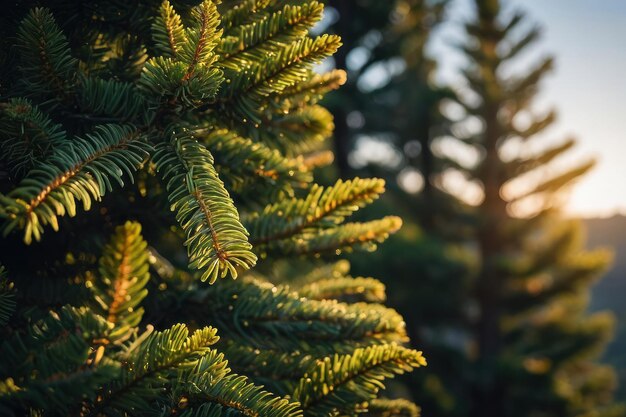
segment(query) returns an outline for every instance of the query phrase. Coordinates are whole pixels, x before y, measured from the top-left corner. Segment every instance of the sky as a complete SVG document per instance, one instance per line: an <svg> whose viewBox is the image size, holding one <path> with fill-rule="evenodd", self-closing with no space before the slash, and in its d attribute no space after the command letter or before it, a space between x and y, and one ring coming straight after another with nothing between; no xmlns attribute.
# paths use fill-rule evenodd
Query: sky
<svg viewBox="0 0 626 417"><path fill-rule="evenodd" d="M504 0L508 10L526 10L530 21L539 24L543 29L543 36L533 51L523 61L551 54L556 57L556 69L543 83L537 104L538 109L554 107L558 114L558 122L547 131L545 139L557 141L566 137L575 137L579 144L569 157L573 160L596 158L597 164L593 171L585 176L572 190L566 208L568 213L585 217L608 216L618 213L626 213L626 0ZM450 11L450 22L437 33L431 48L432 52L441 62L441 80L454 83L459 78L455 68L462 66L462 58L449 46L453 42L461 39L459 32L462 23L471 12L470 0L453 0Z"/></svg>

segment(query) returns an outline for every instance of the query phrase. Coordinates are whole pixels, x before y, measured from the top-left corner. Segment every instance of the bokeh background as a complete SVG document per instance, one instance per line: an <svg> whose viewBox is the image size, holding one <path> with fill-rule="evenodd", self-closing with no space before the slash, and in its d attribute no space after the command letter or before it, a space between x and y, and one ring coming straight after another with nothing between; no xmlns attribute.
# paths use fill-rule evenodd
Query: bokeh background
<svg viewBox="0 0 626 417"><path fill-rule="evenodd" d="M349 73L346 85L326 100L335 117L335 149L337 172L328 173L329 178L375 175L387 179L389 194L372 208L373 212L399 214L406 220L403 230L370 256L352 256L352 275L388 277L389 302L404 315L415 346L424 349L430 361L428 373L415 375L390 391L413 397L427 416L529 416L568 415L619 416L625 412L618 402L626 399L626 239L626 144L625 64L626 4L620 0L451 0L447 1L401 0L391 2L330 0L319 29L339 33L345 42L341 51L320 69L341 68ZM490 323L498 334L497 348L487 350L481 333ZM514 98L514 83L524 78L532 80L527 98ZM499 133L493 160L489 161L489 136L497 124ZM491 273L496 302L485 301L485 283ZM480 103L490 103L499 109L496 118L485 117ZM505 180L491 184L484 172L505 172ZM555 177L561 180L533 195L530 189ZM540 263L534 271L520 272L520 263ZM487 235L497 235L495 246L485 250ZM531 131L520 140L517 132ZM512 165L522 171L507 172Z"/></svg>
<svg viewBox="0 0 626 417"><path fill-rule="evenodd" d="M534 24L542 28L542 38L527 52L526 63L543 54L554 54L556 58L555 70L542 86L536 105L542 107L554 106L558 111L558 119L553 127L544 133L556 137L574 135L578 140L578 148L573 153L576 158L593 155L600 161L596 168L582 179L572 191L565 208L568 213L585 218L606 217L626 213L626 191L618 186L619 178L626 178L626 166L623 153L626 128L626 104L623 99L626 85L623 69L626 65L626 49L622 41L626 38L626 3L618 0L607 0L600 2L585 0L513 0L503 3L506 11L525 10ZM448 10L449 21L436 30L428 49L440 64L437 76L439 81L456 85L462 83L457 71L464 65L464 58L450 45L463 38L462 23L472 16L472 3L467 0L456 0L451 3Z"/></svg>

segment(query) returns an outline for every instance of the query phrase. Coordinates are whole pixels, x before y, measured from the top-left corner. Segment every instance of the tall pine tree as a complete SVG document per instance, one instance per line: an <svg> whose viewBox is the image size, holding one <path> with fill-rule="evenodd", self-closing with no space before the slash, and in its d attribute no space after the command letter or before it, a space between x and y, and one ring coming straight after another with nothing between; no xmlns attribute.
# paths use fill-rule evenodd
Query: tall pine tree
<svg viewBox="0 0 626 417"><path fill-rule="evenodd" d="M461 227L453 227L450 222L462 217L452 211L458 204L437 186L438 178L453 162L436 156L433 151L433 140L446 133L449 122L440 111L444 100L454 98L453 90L436 84L437 64L427 51L434 32L444 21L449 1L402 0L396 2L392 23L385 33L384 45L395 45L405 68L397 74L392 74L387 83L367 93L364 129L368 135L375 135L388 142L403 159L397 166L382 168L391 171L387 174L393 182L408 183L409 193L402 188L393 187L412 206L412 210L421 227L430 233L438 232L442 236L446 230L451 236ZM424 179L419 193L410 188L416 185L415 173Z"/></svg>
<svg viewBox="0 0 626 417"><path fill-rule="evenodd" d="M605 314L585 315L589 287L606 265L608 255L603 252L586 253L583 249L583 237L576 222L563 220L557 205L563 190L592 167L590 162L550 176L558 157L574 145L573 140L542 147L538 135L554 121L554 113L532 118L532 101L543 75L552 67L550 58L525 74L509 75L515 62L539 36L537 29L525 33L524 16L519 13L507 20L498 2L477 1L477 19L466 26L469 38L464 49L471 66L465 73L471 92L465 91L459 100L471 123L460 123L448 130L438 111L439 101L452 95L429 82L435 68L423 49L441 5L436 2L400 1L380 45L394 44L390 51L405 62L407 68L382 88L367 94L357 89L342 92L353 96L352 101L344 101L344 116L348 108L366 114L363 126L350 132L351 141L358 134L386 136L405 162L401 167L420 171L428 180L423 191L410 203L421 224L440 237L461 239L479 261L467 263L475 275L468 288L462 288L463 280L449 278L449 272L460 274L449 262L441 269L441 257L401 256L395 244L372 258L353 261L355 272L374 271L383 259L391 259L397 281L412 283L412 297L389 280L390 300L403 311L416 338L425 347L437 326L449 340L465 346L465 360L444 360L445 345L431 346L437 374L413 384L427 409L445 415L583 415L593 412L603 415L622 415L622 410L610 404L615 381L611 369L593 364L611 334L611 318ZM454 191L438 181L446 169L454 169L483 189L485 197L480 206L470 208L453 196ZM440 297L457 300L466 318L440 321L428 301L432 282L452 282L466 294L438 292ZM434 133L450 134L482 156L477 166L457 163L453 157L433 151ZM346 14L342 28L347 33L352 14ZM526 188L516 195L510 193L522 182ZM403 260L414 265L408 273L402 268ZM520 150L516 156L508 156L516 145ZM353 32L358 32L360 19L355 19ZM425 240L413 231L409 238ZM355 50L359 41L348 38ZM422 312L430 312L427 324ZM398 206L401 200L393 199L391 204ZM386 174L395 179L397 171Z"/></svg>
<svg viewBox="0 0 626 417"><path fill-rule="evenodd" d="M135 415L314 417L365 414L372 416L417 415L417 407L405 401L377 398L384 380L426 364L420 352L404 347L408 340L402 316L383 305L384 287L377 279L345 277L294 289L271 282L281 260L293 265L300 258L319 259L358 249L373 250L401 225L396 216L365 222L348 222L350 215L377 199L384 190L383 180L354 178L324 188L313 183L314 168L328 159L317 154L332 131L332 117L317 101L346 78L341 70L317 75L312 67L336 51L341 41L333 35L310 36L309 31L322 16L323 6L316 1L240 0L138 4L122 1L82 2L55 0L42 9L24 1L3 16L2 69L0 116L0 214L2 221L0 296L0 415L130 416Z"/></svg>
<svg viewBox="0 0 626 417"><path fill-rule="evenodd" d="M464 73L468 88L460 102L474 125L457 139L477 149L483 158L471 169L458 167L468 179L481 185L485 196L477 208L475 241L479 262L472 293L474 314L470 315L475 352L470 357L475 361L470 416L555 416L620 415L621 410L612 406L611 396L615 377L610 369L593 363L611 336L612 319L604 314L585 314L590 285L604 269L608 261L606 252L584 252L579 225L573 221L563 220L558 211L563 190L587 172L594 164L589 161L563 168L557 160L575 145L573 140L543 144L541 133L556 119L553 111L540 115L531 107L540 83L553 65L552 58L544 58L525 72L513 71L520 56L540 37L538 28L527 29L525 15L519 12L507 17L499 0L475 0L476 18L465 25L468 38L463 49L469 63Z"/></svg>

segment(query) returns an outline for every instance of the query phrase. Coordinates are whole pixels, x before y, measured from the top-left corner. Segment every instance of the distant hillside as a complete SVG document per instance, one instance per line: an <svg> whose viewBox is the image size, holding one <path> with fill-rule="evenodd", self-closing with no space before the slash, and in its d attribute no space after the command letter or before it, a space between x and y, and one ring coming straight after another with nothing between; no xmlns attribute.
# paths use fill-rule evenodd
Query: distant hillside
<svg viewBox="0 0 626 417"><path fill-rule="evenodd" d="M591 307L591 311L605 310L609 309L614 313L617 319L616 334L614 340L609 347L605 355L605 361L613 365L617 368L620 378L620 393L619 398L626 398L626 216L617 216L609 218L599 219L585 219L584 222L587 228L588 239L587 244L588 248L605 247L612 247L615 253L614 264L604 277L593 289Z"/></svg>

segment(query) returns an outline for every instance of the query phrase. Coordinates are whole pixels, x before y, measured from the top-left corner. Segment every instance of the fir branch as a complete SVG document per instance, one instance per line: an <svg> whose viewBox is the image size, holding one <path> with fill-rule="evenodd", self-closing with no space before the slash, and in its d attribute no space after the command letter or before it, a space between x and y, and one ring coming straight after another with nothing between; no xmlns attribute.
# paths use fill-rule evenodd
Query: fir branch
<svg viewBox="0 0 626 417"><path fill-rule="evenodd" d="M139 83L139 88L154 102L154 106L168 109L177 108L181 103L188 108L194 108L215 97L224 79L222 71L214 66L204 66L196 67L192 77L186 79L189 69L188 64L168 58L156 57L149 60L144 67Z"/></svg>
<svg viewBox="0 0 626 417"><path fill-rule="evenodd" d="M145 99L139 92L134 84L117 81L112 79L106 80L94 77L83 77L78 87L79 92L77 99L81 113L74 115L70 114L69 117L77 117L89 121L110 120L119 122L130 121L134 120L145 112L147 104Z"/></svg>
<svg viewBox="0 0 626 417"><path fill-rule="evenodd" d="M155 42L157 51L168 57L176 58L181 50L183 45L188 41L180 17L173 8L168 0L164 0L161 5L159 10L159 14L152 25L153 38Z"/></svg>
<svg viewBox="0 0 626 417"><path fill-rule="evenodd" d="M33 169L19 185L5 196L0 194L1 209L0 214L7 219L3 227L5 235L16 227L24 230L24 241L29 244L33 239L40 240L45 225L51 225L54 230L59 230L57 217L67 214L72 217L76 214L76 200L81 201L85 210L90 210L92 200L100 200L107 190L112 190L111 178L121 186L125 185L122 179L124 172L133 180L132 172L140 168L147 157L151 147L142 140L142 136L138 130L132 127L108 124L96 127L95 131L84 138L77 138L61 147L57 148L50 158Z"/></svg>
<svg viewBox="0 0 626 417"><path fill-rule="evenodd" d="M554 58L549 57L536 64L534 68L529 72L526 75L518 77L512 80L509 85L506 86L506 93L507 98L522 98L532 96L537 90L537 85L543 78L549 72L554 68Z"/></svg>
<svg viewBox="0 0 626 417"><path fill-rule="evenodd" d="M313 39L306 37L285 45L278 46L274 54L261 60L251 52L245 51L237 55L219 62L227 77L230 81L222 90L220 97L231 98L239 95L243 92L262 92L263 87L270 89L272 82L284 78L283 82L279 83L275 86L276 90L270 90L267 95L274 94L294 85L296 81L296 74L301 80L310 75L309 65L317 63L334 52L341 45L338 36L324 35ZM243 67L248 69L245 71L237 71Z"/></svg>
<svg viewBox="0 0 626 417"><path fill-rule="evenodd" d="M329 263L324 263L291 280L290 279L290 284L295 286L296 288L300 288L311 283L321 280L345 277L349 274L350 268L350 262L344 259Z"/></svg>
<svg viewBox="0 0 626 417"><path fill-rule="evenodd" d="M352 304L340 303L335 300L308 300L286 287L280 287L249 280L229 282L206 289L204 295L188 306L187 313L194 317L206 317L208 321L220 327L222 336L228 340L234 340L243 345L248 345L262 349L268 348L291 352L296 350L320 356L339 351L344 352L355 347L394 341L401 342L407 341L403 319L395 311L376 304L356 303Z"/></svg>
<svg viewBox="0 0 626 417"><path fill-rule="evenodd" d="M217 59L214 50L218 45L222 32L218 29L219 17L215 3L210 0L205 0L192 10L192 26L183 30L171 6L166 1L161 6L161 18L155 22L155 39L160 49L169 48L164 45L164 38L168 38L167 42L176 42L176 54L169 57L164 56L152 58L146 62L139 84L140 88L156 99L157 105L165 107L174 108L181 102L185 106L193 108L215 97L223 80L222 70L213 65ZM175 39L169 37L174 35Z"/></svg>
<svg viewBox="0 0 626 417"><path fill-rule="evenodd" d="M355 277L344 276L324 279L312 282L298 289L299 294L310 299L322 300L323 299L338 299L344 301L353 301L362 300L368 302L375 302L379 303L384 302L386 298L385 291L385 285L381 282L373 278Z"/></svg>
<svg viewBox="0 0 626 417"><path fill-rule="evenodd" d="M289 156L318 150L320 145L326 140L331 137L334 127L333 116L329 111L319 105L314 105L295 110L278 117L274 116L265 122L268 127L268 132L265 136L265 140L270 144Z"/></svg>
<svg viewBox="0 0 626 417"><path fill-rule="evenodd" d="M324 35L314 39L304 38L285 45L277 45L277 51L260 60L256 54L244 52L218 63L224 72L224 76L228 81L220 91L219 102L222 108L245 120L249 119L258 124L262 121L262 113L268 105L268 98L296 84L307 77L311 66L318 63L335 52L341 44L339 37L331 35ZM240 71L242 67L247 69Z"/></svg>
<svg viewBox="0 0 626 417"><path fill-rule="evenodd" d="M178 324L161 332L155 332L125 353L123 360L124 365L120 377L101 389L101 393L85 416L97 416L102 413L121 412L128 412L138 408L149 408L150 403L162 393L170 380L175 380L181 371L192 369L207 355L211 354L212 350L210 346L214 345L219 338L216 329L208 327L198 330L189 336L189 331L185 325ZM217 370L212 376L218 376L224 370Z"/></svg>
<svg viewBox="0 0 626 417"><path fill-rule="evenodd" d="M93 134L88 134L85 139L78 139L64 147L57 149L50 159L34 170L12 191L6 196L2 196L3 204L3 214L10 220L5 226L5 234L16 226L25 229L25 242L30 243L33 236L39 241L44 225L51 224L54 229L58 229L57 217L67 213L71 216L75 216L75 199L82 201L86 211L90 208L92 198L99 200L106 190L111 190L110 176L123 186L121 178L124 171L130 174L140 166L147 155L147 146L138 142L139 132L128 127L109 125L98 126ZM101 163L104 161L111 163L111 166Z"/></svg>
<svg viewBox="0 0 626 417"><path fill-rule="evenodd" d="M265 348L261 349L230 340L226 340L219 346L236 372L247 375L256 383L264 386L272 392L279 395L288 395L294 390L299 380L316 358L309 352L296 350L291 352L286 352L280 349Z"/></svg>
<svg viewBox="0 0 626 417"><path fill-rule="evenodd" d="M266 9L275 4L278 0L241 0L229 5L221 11L221 23L224 30L227 31L233 27L244 24L254 18L264 17L267 13Z"/></svg>
<svg viewBox="0 0 626 417"><path fill-rule="evenodd" d="M238 276L237 267L248 269L256 263L256 256L249 250L253 247L247 241L248 232L240 223L237 211L229 195L214 168L212 155L192 137L186 134L172 136L171 144L161 146L154 157L154 161L167 187L172 210L177 212L176 217L187 237L186 243L191 267L202 271L201 279L213 283L219 277L224 278L228 273L234 278Z"/></svg>
<svg viewBox="0 0 626 417"><path fill-rule="evenodd" d="M285 111L301 108L306 108L306 106L317 104L323 97L327 93L337 89L345 83L347 78L346 71L339 69L335 69L323 74L319 74L312 72L305 82L298 83L291 87L285 89L281 92L275 95L270 103L272 107Z"/></svg>
<svg viewBox="0 0 626 417"><path fill-rule="evenodd" d="M185 31L187 41L183 43L180 53L180 60L188 66L181 81L187 81L193 77L198 67L209 67L217 58L212 51L217 47L222 31L218 30L219 20L219 14L215 3L210 0L205 0L192 10L193 21L194 25Z"/></svg>
<svg viewBox="0 0 626 417"><path fill-rule="evenodd" d="M53 123L47 115L41 112L37 106L33 105L31 101L20 98L14 98L0 105L0 157L8 166L13 176L20 178L38 161L45 159L52 151L66 140L65 132L60 125Z"/></svg>
<svg viewBox="0 0 626 417"><path fill-rule="evenodd" d="M403 399L396 399L378 398L368 402L366 406L359 410L359 414L368 417L420 417L420 408L410 401Z"/></svg>
<svg viewBox="0 0 626 417"><path fill-rule="evenodd" d="M332 164L334 160L334 152L327 150L325 151L319 151L306 154L303 158L302 165L307 168L305 169L312 170L316 168L328 166Z"/></svg>
<svg viewBox="0 0 626 417"><path fill-rule="evenodd" d="M292 42L307 35L310 28L316 24L322 17L323 5L315 1L311 1L296 5L286 4L280 10L260 16L252 22L236 26L227 32L223 38L220 47L220 56L222 60L226 59L243 51L255 48L254 53L259 54L271 52L280 44L284 44Z"/></svg>
<svg viewBox="0 0 626 417"><path fill-rule="evenodd" d="M214 368L221 370L225 368L226 363L221 355L207 355L201 359L193 370L179 379L179 386L174 389L175 397L184 397L185 411L197 415L220 416L234 411L245 417L300 417L302 413L298 403L292 402L288 399L278 397L249 382L246 377L228 373L230 370L226 368L225 372L215 375ZM176 410L172 410L172 414L176 414Z"/></svg>
<svg viewBox="0 0 626 417"><path fill-rule="evenodd" d="M58 26L49 10L42 8L33 8L20 25L17 39L21 57L21 63L20 68L23 75L22 81L25 85L29 93L48 96L55 95L59 99L67 99L68 95L73 83L73 78L78 66L77 60L71 56L67 39Z"/></svg>
<svg viewBox="0 0 626 417"><path fill-rule="evenodd" d="M306 416L325 416L334 414L351 415L356 415L355 405L375 398L380 388L384 388L382 381L394 375L410 371L414 368L426 365L426 361L420 352L404 348L394 344L369 347L355 350L352 355L335 355L316 362L301 379L292 396L301 403Z"/></svg>
<svg viewBox="0 0 626 417"><path fill-rule="evenodd" d="M236 132L240 136L254 140L280 152L288 158L298 158L307 153L322 151L325 145L324 141L330 138L334 126L332 113L320 106L315 105L287 111L269 108L262 112L260 123L247 119L243 121L231 119L232 113L226 117L214 118L207 112L207 116L213 125L220 126Z"/></svg>
<svg viewBox="0 0 626 417"><path fill-rule="evenodd" d="M529 46L532 46L539 38L541 33L540 28L534 27L521 36L516 36L517 39L511 42L506 51L501 55L500 60L504 62L513 59L518 56L518 54L525 52ZM515 22L515 18L513 18L512 23ZM504 32L505 32L511 29L505 29Z"/></svg>
<svg viewBox="0 0 626 417"><path fill-rule="evenodd" d="M378 179L364 179L356 178L352 180L339 180L334 186L325 188L315 184L311 188L307 197L302 199L286 199L278 203L266 207L262 213L254 214L245 222L253 237L251 241L254 246L264 245L274 242L289 239L304 232L311 228L327 228L341 223L344 219L355 211L375 200L384 190L384 180Z"/></svg>
<svg viewBox="0 0 626 417"><path fill-rule="evenodd" d="M260 198L270 199L283 192L287 195L293 195L294 188L301 188L312 181L312 174L307 170L303 168L302 160L297 158L291 159L281 155L279 151L271 149L261 142L256 142L239 136L228 130L222 129L205 134L199 133L199 140L210 149L216 161L216 168L223 178L227 180L226 186L235 192L244 196L254 195L250 198L258 202Z"/></svg>
<svg viewBox="0 0 626 417"><path fill-rule="evenodd" d="M97 391L104 383L118 377L119 365L113 362L97 360L94 341L107 338L109 327L104 319L92 313L86 308L75 308L66 306L58 312L52 312L42 320L31 325L26 334L16 333L0 345L0 353L4 359L0 364L0 377L5 380L5 390L0 389L0 403L23 409L36 408L69 412L84 400L94 399Z"/></svg>
<svg viewBox="0 0 626 417"><path fill-rule="evenodd" d="M504 167L507 177L515 177L520 176L550 163L554 160L573 147L577 142L571 138L558 145L553 146L543 150L539 153L528 157L519 157L505 163Z"/></svg>
<svg viewBox="0 0 626 417"><path fill-rule="evenodd" d="M138 326L143 314L143 308L137 308L148 292L145 287L150 278L149 270L147 244L141 237L141 226L137 223L127 222L123 225L117 227L109 243L104 249L99 262L98 278L91 281L91 288L102 315L118 329Z"/></svg>
<svg viewBox="0 0 626 417"><path fill-rule="evenodd" d="M526 126L522 129L519 129L511 122L507 127L511 134L520 138L523 140L529 140L537 134L543 131L551 126L556 120L556 112L550 110L548 113L541 117L533 120Z"/></svg>
<svg viewBox="0 0 626 417"><path fill-rule="evenodd" d="M293 247L289 248L283 248L286 252L299 255L312 254L320 255L326 253L340 254L342 250L350 251L356 248L362 249L368 251L373 251L377 248L376 243L381 243L385 240L392 234L399 230L402 224L402 220L398 217L394 216L388 216L379 220L360 223L350 223L344 224L332 229L323 230L315 235L304 237L295 241Z"/></svg>

